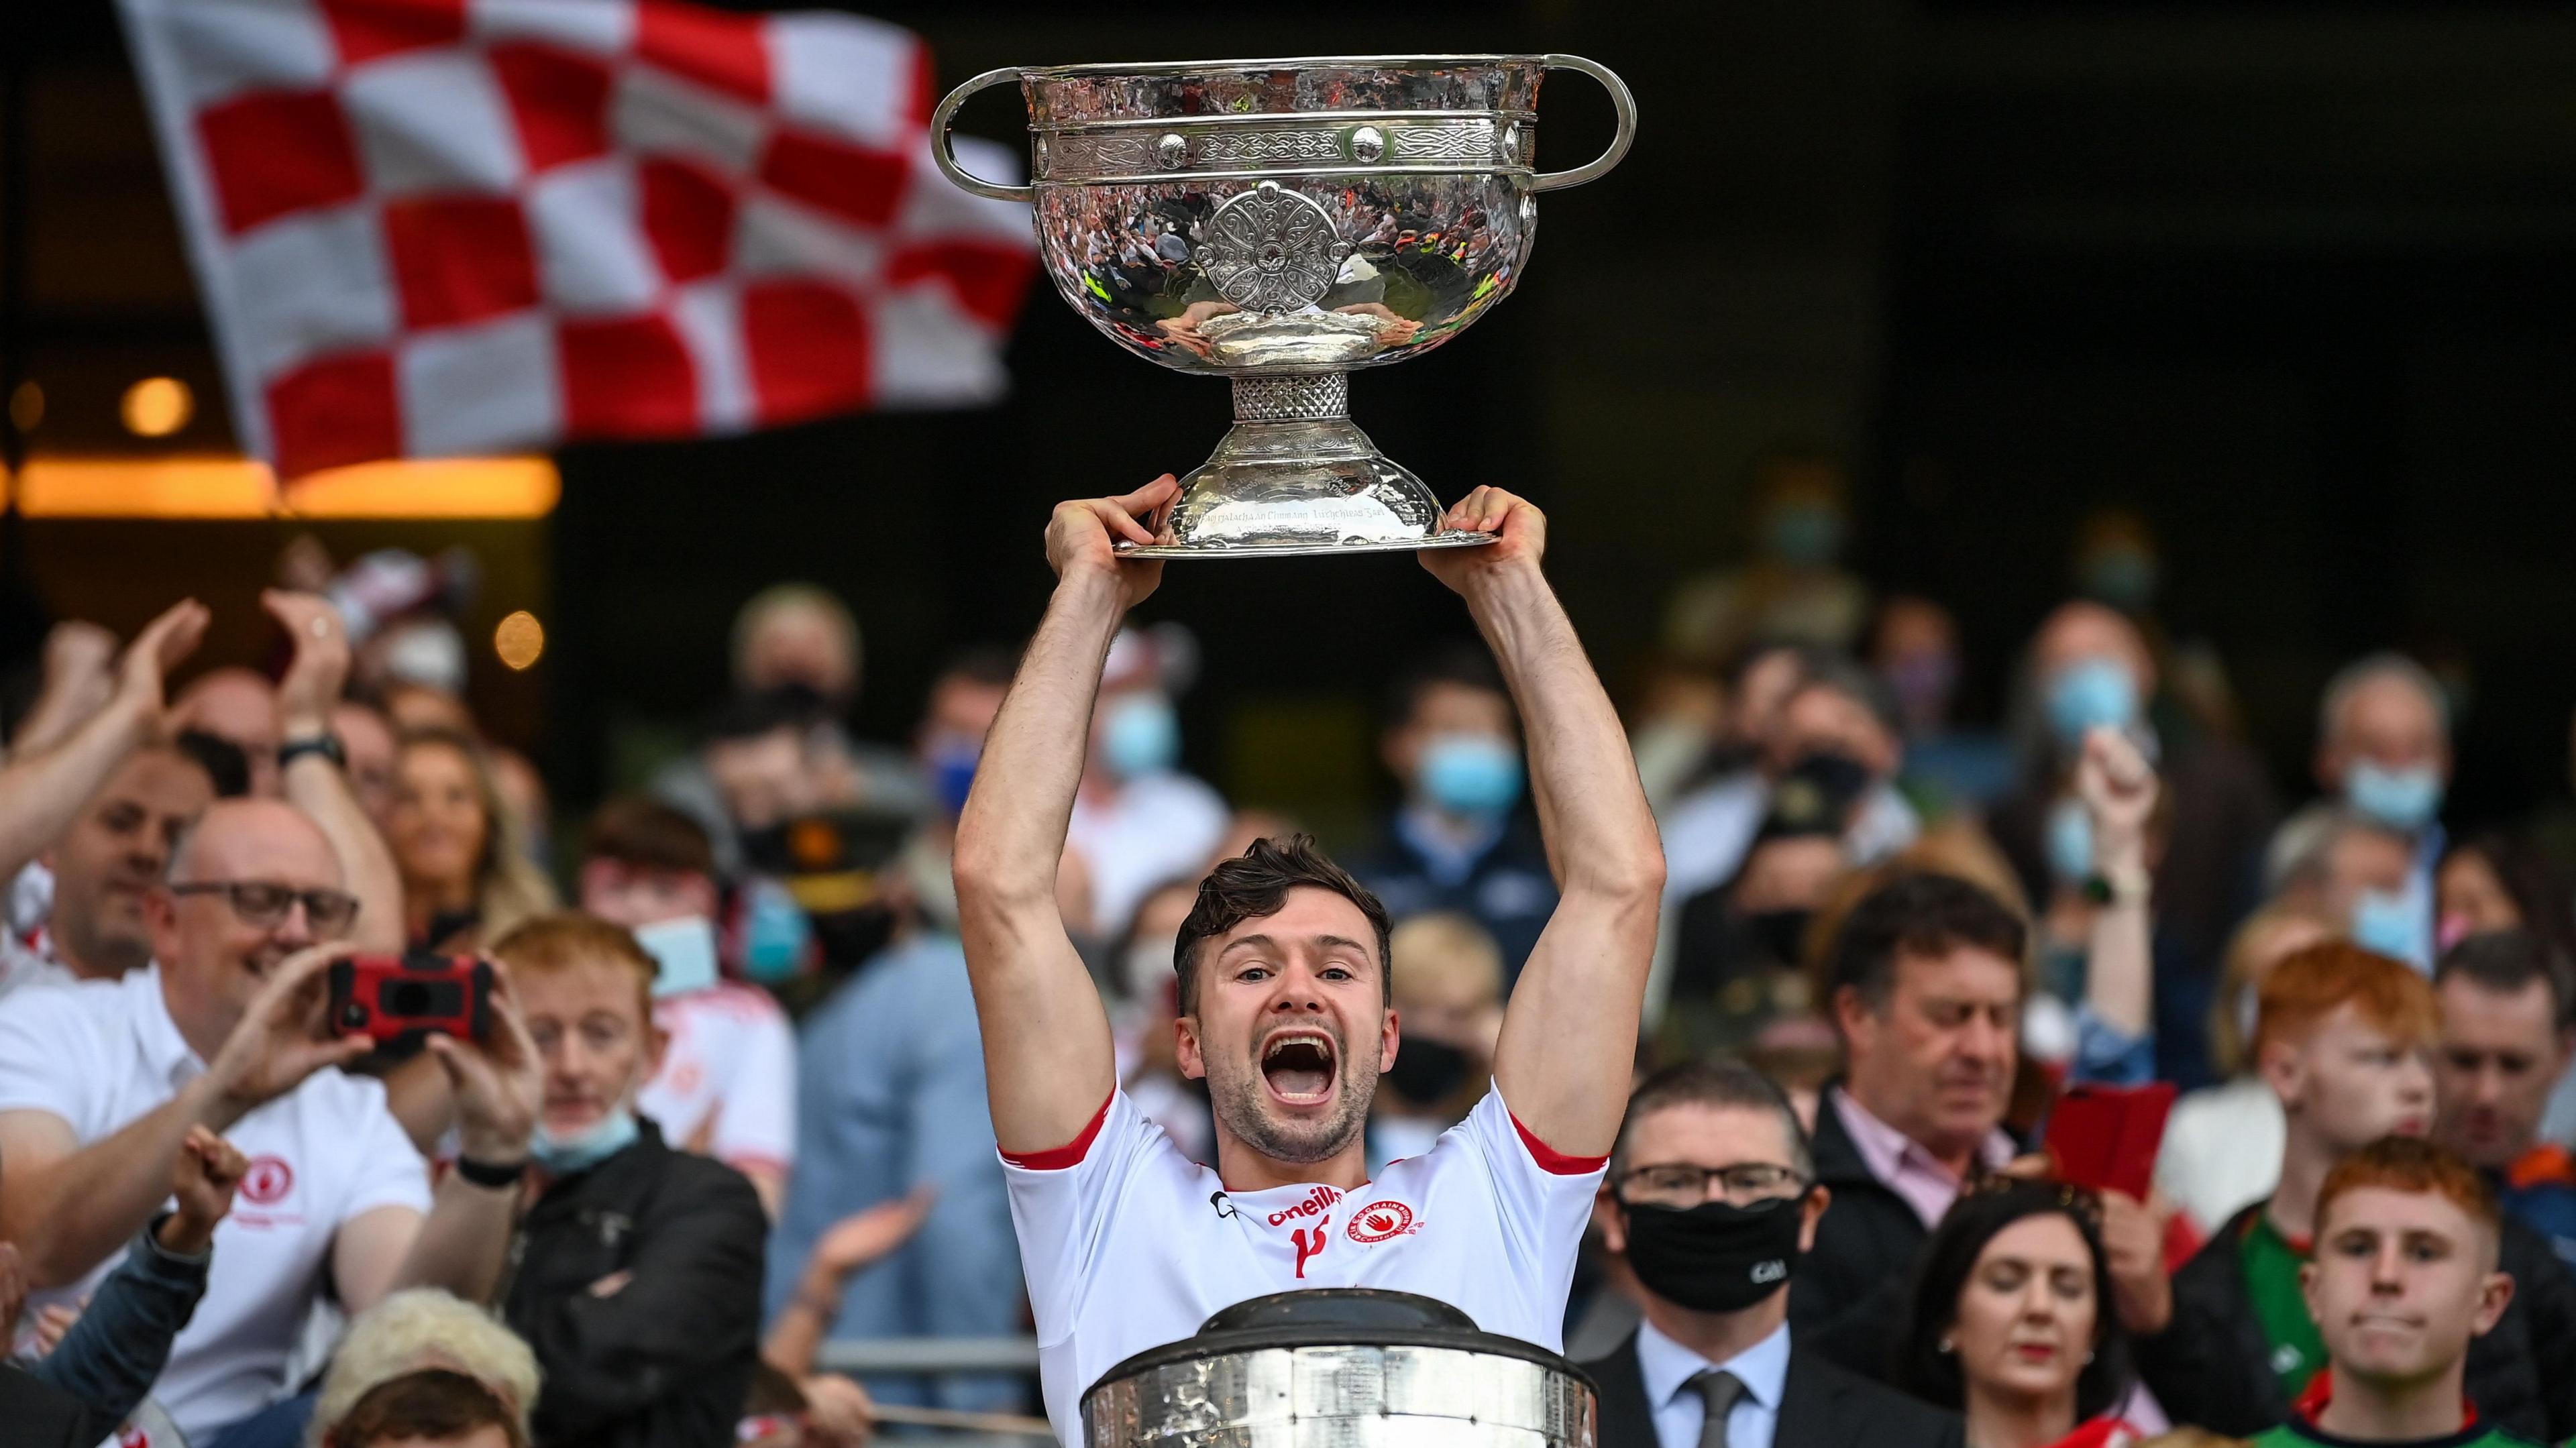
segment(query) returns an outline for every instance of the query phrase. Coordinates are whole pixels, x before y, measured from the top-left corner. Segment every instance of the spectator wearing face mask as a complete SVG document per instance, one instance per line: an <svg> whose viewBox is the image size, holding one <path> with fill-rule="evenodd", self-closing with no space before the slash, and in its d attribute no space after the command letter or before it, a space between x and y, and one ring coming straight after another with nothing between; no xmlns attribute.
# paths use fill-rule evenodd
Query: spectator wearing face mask
<svg viewBox="0 0 2576 1448"><path fill-rule="evenodd" d="M1503 1016L1504 988L1501 956L1491 936L1466 916L1443 912L1413 917L1393 929L1389 949L1393 1000L1405 1031L1395 1064L1381 1075L1367 1131L1372 1174L1395 1160L1424 1156L1447 1130L1465 1118L1477 1099L1490 1087L1493 1055Z"/></svg>
<svg viewBox="0 0 2576 1448"><path fill-rule="evenodd" d="M1956 621L1947 609L1927 597L1903 596L1890 599L1879 610L1868 659L1895 700L1903 726L1905 765L1902 781L1910 797L1935 817L1955 808L1987 810L2011 788L2014 767L2007 741L1994 731L1960 727L1950 716L1963 669Z"/></svg>
<svg viewBox="0 0 2576 1448"><path fill-rule="evenodd" d="M2570 883L2548 856L2520 835L2492 831L2450 846L2435 874L2436 944L2443 952L2472 934L2519 930L2535 935L2550 949L2576 960L2576 897L2571 897Z"/></svg>
<svg viewBox="0 0 2576 1448"><path fill-rule="evenodd" d="M1191 1160L1205 1160L1214 1149L1213 1125L1205 1084L1185 1078L1179 1069L1175 1031L1178 989L1175 956L1179 931L1197 901L1197 880L1193 877L1167 883L1148 894L1135 913L1127 937L1109 952L1103 1000L1110 1013L1118 1081L1146 1118L1162 1128Z"/></svg>
<svg viewBox="0 0 2576 1448"><path fill-rule="evenodd" d="M1067 836L1080 897L1064 901L1068 929L1095 942L1122 934L1137 904L1156 885L1202 867L1226 831L1230 816L1218 792L1179 768L1181 735L1172 700L1173 674L1163 641L1142 630L1123 629L1110 647L1092 719L1088 753Z"/></svg>
<svg viewBox="0 0 2576 1448"><path fill-rule="evenodd" d="M1755 640L1783 640L1829 650L1847 650L1855 644L1868 617L1868 586L1838 564L1847 531L1846 481L1842 465L1835 458L1784 453L1763 459L1756 467L1752 490L1754 556L1748 563L1687 579L1675 589L1666 617L1666 644L1683 657L1721 661Z"/></svg>
<svg viewBox="0 0 2576 1448"><path fill-rule="evenodd" d="M2161 699L2156 660L2137 625L2102 603L2073 602L2051 613L2031 646L2022 702L2020 782L1996 810L1992 830L2034 900L2050 900L2065 880L2081 886L2092 866L2073 780L2087 732L2106 727L2128 735L2162 777L2164 796L2152 873L2158 958L2168 966L2156 975L2157 1074L2189 1087L2208 1081L2204 1027L2218 960L2233 928L2261 898L2260 859L2277 814L2260 764L2240 743L2198 728Z"/></svg>
<svg viewBox="0 0 2576 1448"><path fill-rule="evenodd" d="M1788 1326L1790 1288L1829 1208L1831 1191L1817 1183L1807 1134L1777 1087L1741 1063L1721 1059L1673 1066L1647 1079L1633 1096L1603 1184L1598 1218L1607 1249L1626 1262L1638 1282L1642 1321L1614 1351L1584 1365L1599 1384L1600 1448L1953 1448L1962 1441L1960 1421L1838 1366L1807 1347Z"/></svg>
<svg viewBox="0 0 2576 1448"><path fill-rule="evenodd" d="M2357 661L2334 676L2322 696L2314 774L2325 796L2292 816L2273 838L2266 867L2275 879L2287 873L2338 812L2364 819L2407 841L2411 866L2398 894L2375 905L2392 918L2389 935L2374 945L2423 970L2430 969L2435 947L2434 872L2447 843L2439 818L2452 767L2449 700L2438 682L2418 664L2400 654L2382 652Z"/></svg>
<svg viewBox="0 0 2576 1448"><path fill-rule="evenodd" d="M623 928L581 914L560 914L533 919L497 943L494 954L508 967L544 1070L544 1102L531 1151L539 1188L520 1219L511 1252L517 1267L503 1298L504 1319L533 1348L544 1380L534 1411L535 1441L544 1448L708 1448L728 1442L757 1358L762 1250L768 1227L756 1193L742 1175L717 1161L672 1149L635 1105L662 1052L663 1036L652 1023L651 992L658 965Z"/></svg>
<svg viewBox="0 0 2576 1448"><path fill-rule="evenodd" d="M2435 986L2441 1005L2442 1032L2435 1070L2440 1107L2434 1136L2485 1176L2507 1214L2546 1239L2564 1262L2576 1267L2576 1164L2565 1145L2543 1139L2540 1127L2552 1088L2576 1057L2576 1029L2570 1026L2571 995L2576 991L2568 960L2535 935L2514 929L2469 935L2446 950L2436 967Z"/></svg>
<svg viewBox="0 0 2576 1448"><path fill-rule="evenodd" d="M1544 851L1515 818L1525 785L1517 720L1497 669L1481 650L1460 649L1420 664L1399 681L1391 697L1388 726L1381 740L1381 759L1406 791L1375 853L1355 864L1354 871L1397 921L1440 910L1464 915L1490 934L1500 950L1507 990L1558 901Z"/></svg>
<svg viewBox="0 0 2576 1448"><path fill-rule="evenodd" d="M683 813L645 797L612 800L591 819L579 881L581 909L630 930L658 967L653 989L655 1025L668 1037L660 1064L639 1097L638 1106L675 1145L723 1160L750 1180L774 1219L782 1203L795 1152L796 1042L778 1002L757 986L722 979L718 965L719 888L706 834Z"/></svg>

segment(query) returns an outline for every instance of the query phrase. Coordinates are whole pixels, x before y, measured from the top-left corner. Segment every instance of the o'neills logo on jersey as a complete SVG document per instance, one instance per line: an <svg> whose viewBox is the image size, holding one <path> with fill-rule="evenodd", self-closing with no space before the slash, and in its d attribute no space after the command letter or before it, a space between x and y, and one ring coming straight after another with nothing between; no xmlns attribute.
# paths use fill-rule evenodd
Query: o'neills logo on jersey
<svg viewBox="0 0 2576 1448"><path fill-rule="evenodd" d="M1414 1231L1414 1215L1409 1206L1397 1201L1381 1201L1362 1208L1353 1216L1346 1231L1350 1238L1363 1245L1374 1245Z"/></svg>
<svg viewBox="0 0 2576 1448"><path fill-rule="evenodd" d="M1318 1186L1304 1199L1292 1206L1268 1215L1267 1220L1272 1227L1284 1226L1293 1220L1310 1219L1323 1214L1342 1199L1344 1193L1328 1186Z"/></svg>

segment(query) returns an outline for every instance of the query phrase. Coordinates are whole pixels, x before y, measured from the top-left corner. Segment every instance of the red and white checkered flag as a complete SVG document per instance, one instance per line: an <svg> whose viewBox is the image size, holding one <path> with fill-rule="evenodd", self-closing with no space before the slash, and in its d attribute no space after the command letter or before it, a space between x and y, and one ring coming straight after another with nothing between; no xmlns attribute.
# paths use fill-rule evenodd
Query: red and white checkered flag
<svg viewBox="0 0 2576 1448"><path fill-rule="evenodd" d="M374 458L541 449L564 439L672 437L729 432L863 408L966 405L994 398L1006 384L998 353L1034 269L1026 209L967 196L938 175L927 154L932 67L918 37L882 23L831 13L736 14L673 0L120 0L207 301L245 447L287 475ZM1009 165L989 147L977 169Z"/></svg>

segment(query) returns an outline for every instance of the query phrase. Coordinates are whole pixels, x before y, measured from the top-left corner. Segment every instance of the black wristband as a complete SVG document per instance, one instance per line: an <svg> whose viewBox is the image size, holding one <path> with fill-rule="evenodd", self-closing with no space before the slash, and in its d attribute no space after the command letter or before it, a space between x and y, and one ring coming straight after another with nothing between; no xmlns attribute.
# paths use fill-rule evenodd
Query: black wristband
<svg viewBox="0 0 2576 1448"><path fill-rule="evenodd" d="M524 1178L527 1165L526 1160L508 1163L488 1163L460 1155L455 1166L456 1173L469 1184L488 1189L499 1189L514 1186Z"/></svg>
<svg viewBox="0 0 2576 1448"><path fill-rule="evenodd" d="M336 766L346 768L346 756L344 746L335 734L326 732L319 735L286 741L280 745L277 754L278 766L283 769L305 754L314 754L326 758Z"/></svg>

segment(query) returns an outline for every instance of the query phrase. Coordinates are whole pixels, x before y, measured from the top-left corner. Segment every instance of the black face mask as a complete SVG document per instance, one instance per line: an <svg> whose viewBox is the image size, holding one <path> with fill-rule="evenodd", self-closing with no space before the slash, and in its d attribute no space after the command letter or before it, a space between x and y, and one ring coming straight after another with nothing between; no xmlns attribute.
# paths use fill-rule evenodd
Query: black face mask
<svg viewBox="0 0 2576 1448"><path fill-rule="evenodd" d="M1381 1075L1384 1083L1408 1102L1427 1106L1445 1100L1465 1080L1471 1064L1468 1055L1457 1047L1427 1039L1403 1038L1394 1065Z"/></svg>
<svg viewBox="0 0 2576 1448"><path fill-rule="evenodd" d="M1804 1193L1800 1197L1767 1201L1749 1207L1710 1201L1688 1209L1621 1202L1627 1219L1627 1257L1644 1288L1683 1307L1702 1312L1733 1312L1748 1308L1786 1286L1798 1260Z"/></svg>
<svg viewBox="0 0 2576 1448"><path fill-rule="evenodd" d="M1803 963L1805 942L1813 911L1792 908L1752 913L1744 918L1743 925L1747 936L1764 959L1778 964L1795 965Z"/></svg>

